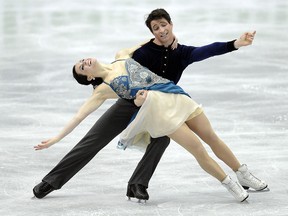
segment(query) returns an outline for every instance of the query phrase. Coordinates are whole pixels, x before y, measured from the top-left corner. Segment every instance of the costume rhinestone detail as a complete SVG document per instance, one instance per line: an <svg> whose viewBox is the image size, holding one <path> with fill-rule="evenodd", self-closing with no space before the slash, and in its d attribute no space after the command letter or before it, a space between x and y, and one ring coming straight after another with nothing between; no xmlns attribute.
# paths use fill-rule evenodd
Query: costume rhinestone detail
<svg viewBox="0 0 288 216"><path fill-rule="evenodd" d="M145 67L142 66L137 62L131 58L130 58L125 61L125 65L128 75L123 75L115 78L111 81L110 85L115 92L122 98L129 99L134 99L138 90L142 89L146 89L151 86L157 83L166 83L170 82L169 80L158 76ZM137 91L132 91L132 90L136 90Z"/></svg>

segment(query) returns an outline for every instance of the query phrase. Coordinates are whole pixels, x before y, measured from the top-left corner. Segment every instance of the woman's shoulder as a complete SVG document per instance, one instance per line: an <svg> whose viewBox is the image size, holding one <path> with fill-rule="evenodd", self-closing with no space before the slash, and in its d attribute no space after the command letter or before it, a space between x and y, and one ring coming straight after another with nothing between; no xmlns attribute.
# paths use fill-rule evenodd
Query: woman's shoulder
<svg viewBox="0 0 288 216"><path fill-rule="evenodd" d="M116 52L115 59L116 60L130 58L128 49L121 49L123 50L118 50L120 51Z"/></svg>

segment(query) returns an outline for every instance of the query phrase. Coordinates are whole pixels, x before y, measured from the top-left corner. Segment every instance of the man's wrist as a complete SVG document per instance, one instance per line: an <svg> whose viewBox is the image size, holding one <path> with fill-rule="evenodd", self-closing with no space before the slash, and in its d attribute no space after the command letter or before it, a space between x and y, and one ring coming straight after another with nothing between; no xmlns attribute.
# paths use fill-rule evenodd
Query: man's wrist
<svg viewBox="0 0 288 216"><path fill-rule="evenodd" d="M241 47L238 40L235 40L233 46L234 44L235 49L239 49Z"/></svg>
<svg viewBox="0 0 288 216"><path fill-rule="evenodd" d="M227 48L228 52L234 51L237 50L237 49L234 44L236 40L237 39L230 41L227 42Z"/></svg>

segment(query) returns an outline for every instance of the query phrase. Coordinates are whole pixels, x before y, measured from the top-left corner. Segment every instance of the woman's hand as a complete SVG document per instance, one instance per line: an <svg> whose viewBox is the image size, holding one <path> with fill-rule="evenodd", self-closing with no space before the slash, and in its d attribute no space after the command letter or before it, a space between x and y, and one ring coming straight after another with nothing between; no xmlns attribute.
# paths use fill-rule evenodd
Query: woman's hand
<svg viewBox="0 0 288 216"><path fill-rule="evenodd" d="M148 92L147 90L139 90L136 95L136 99L134 99L134 104L138 107L142 106L142 105L144 102L147 96Z"/></svg>
<svg viewBox="0 0 288 216"><path fill-rule="evenodd" d="M174 34L174 39L171 45L171 48L172 50L177 49L178 45L178 39Z"/></svg>
<svg viewBox="0 0 288 216"><path fill-rule="evenodd" d="M241 37L234 42L234 47L237 49L243 46L246 46L251 45L255 37L256 31L252 32L246 32L242 35L241 36Z"/></svg>
<svg viewBox="0 0 288 216"><path fill-rule="evenodd" d="M34 147L35 150L41 150L47 148L48 148L59 141L58 140L57 138L53 138L43 141L39 144L35 146Z"/></svg>

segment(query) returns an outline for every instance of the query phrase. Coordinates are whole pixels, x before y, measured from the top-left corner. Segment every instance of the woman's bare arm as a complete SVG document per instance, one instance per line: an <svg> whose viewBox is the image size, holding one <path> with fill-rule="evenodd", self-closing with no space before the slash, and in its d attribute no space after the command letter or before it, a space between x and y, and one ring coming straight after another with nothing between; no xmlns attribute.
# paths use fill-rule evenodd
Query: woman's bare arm
<svg viewBox="0 0 288 216"><path fill-rule="evenodd" d="M131 58L134 52L149 41L149 40L146 41L141 43L135 46L128 48L123 49L117 52L115 58L115 60L120 59L124 59Z"/></svg>
<svg viewBox="0 0 288 216"><path fill-rule="evenodd" d="M49 147L54 144L58 142L74 130L87 116L96 110L103 104L106 99L117 98L117 96L114 92L109 86L105 84L100 84L93 92L93 93L89 99L82 105L78 111L74 116L67 124L58 135L50 139L43 141L39 144L35 146L34 145L35 150L41 150Z"/></svg>
<svg viewBox="0 0 288 216"><path fill-rule="evenodd" d="M138 49L145 44L151 40L146 40L148 41L145 41L137 45L130 48L123 49L117 52L115 58L115 60L120 59L124 59L131 58L134 52ZM174 35L174 40L172 44L171 45L171 49L173 49L173 50L177 48L178 44L178 40Z"/></svg>

